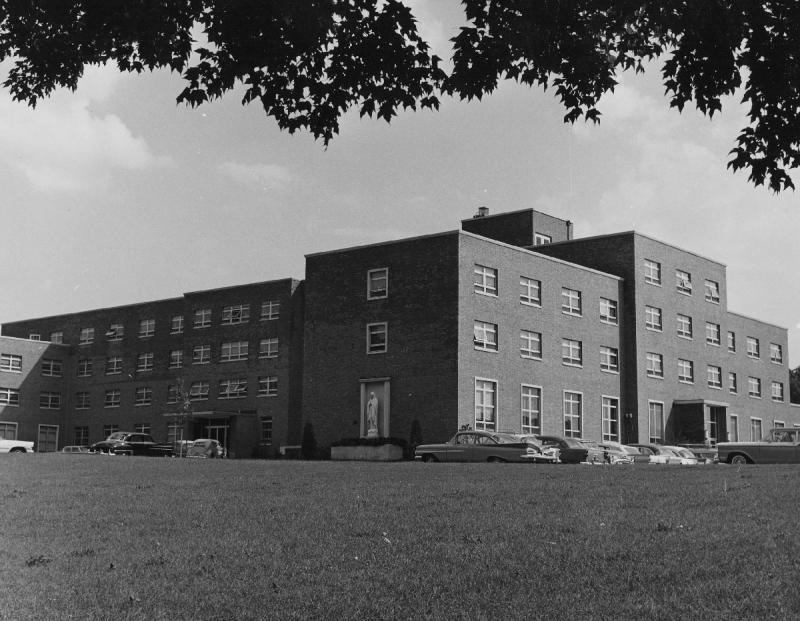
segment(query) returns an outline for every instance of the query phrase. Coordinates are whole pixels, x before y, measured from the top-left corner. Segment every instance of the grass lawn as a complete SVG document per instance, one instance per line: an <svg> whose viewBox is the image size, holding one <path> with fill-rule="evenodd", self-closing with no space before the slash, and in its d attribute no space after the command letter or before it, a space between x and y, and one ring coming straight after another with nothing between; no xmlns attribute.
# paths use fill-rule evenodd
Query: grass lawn
<svg viewBox="0 0 800 621"><path fill-rule="evenodd" d="M800 546L797 535L800 466L587 466L200 460L38 454L0 457L0 619L557 619L800 619Z"/></svg>

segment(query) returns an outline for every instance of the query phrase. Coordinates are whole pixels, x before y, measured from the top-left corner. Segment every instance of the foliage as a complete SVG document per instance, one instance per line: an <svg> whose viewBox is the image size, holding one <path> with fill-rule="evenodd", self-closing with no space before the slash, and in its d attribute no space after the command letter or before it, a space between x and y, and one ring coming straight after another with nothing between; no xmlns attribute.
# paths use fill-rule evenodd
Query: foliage
<svg viewBox="0 0 800 621"><path fill-rule="evenodd" d="M790 399L791 403L800 404L800 365L798 367L790 371Z"/></svg>
<svg viewBox="0 0 800 621"><path fill-rule="evenodd" d="M312 423L308 422L304 426L301 441L301 456L305 459L315 459L317 456L317 443L314 432Z"/></svg>
<svg viewBox="0 0 800 621"><path fill-rule="evenodd" d="M800 547L793 536L800 497L795 466L729 467L583 466L391 463L157 459L38 454L19 459L1 456L3 562L0 566L0 619L131 619L467 619L641 619L788 619L800 616L800 601L794 581Z"/></svg>
<svg viewBox="0 0 800 621"><path fill-rule="evenodd" d="M5 84L14 98L33 105L60 85L74 89L86 65L113 63L123 72L167 68L181 73L187 84L177 100L195 106L222 96L239 84L244 85L243 103L256 102L288 132L306 128L327 144L339 130L338 118L350 108L390 121L400 109L437 108L443 92L471 100L492 92L500 79L512 79L530 86L553 87L566 109L565 121L599 120L598 99L615 87L620 70L643 71L645 61L663 57L662 79L671 106L681 110L691 101L708 117L721 110L723 98L741 88L750 123L740 131L728 165L732 170L746 169L754 185L768 184L773 191L795 187L787 172L800 164L800 4L794 0L667 0L645 3L638 0L462 0L467 24L453 40L453 70L447 76L421 36L412 13L403 0L285 0L225 2L217 0L122 0L118 2L41 0L0 4L0 60L14 60Z"/></svg>

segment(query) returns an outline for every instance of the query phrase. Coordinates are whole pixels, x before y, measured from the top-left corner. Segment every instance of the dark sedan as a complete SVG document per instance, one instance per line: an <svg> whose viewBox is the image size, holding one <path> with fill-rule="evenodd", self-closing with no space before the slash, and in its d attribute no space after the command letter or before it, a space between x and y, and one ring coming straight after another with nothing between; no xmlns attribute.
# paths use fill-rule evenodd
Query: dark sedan
<svg viewBox="0 0 800 621"><path fill-rule="evenodd" d="M560 436L542 435L536 435L538 439L545 448L553 447L559 449L559 460L563 463L580 463L588 460L590 452L593 452L591 447L574 438L568 438ZM602 461L602 452L599 452L600 458Z"/></svg>
<svg viewBox="0 0 800 621"><path fill-rule="evenodd" d="M554 462L554 456L543 451L536 443L526 441L513 434L484 431L459 431L447 442L439 444L430 444L417 446L415 450L415 459L427 462L439 461L446 462Z"/></svg>
<svg viewBox="0 0 800 621"><path fill-rule="evenodd" d="M120 455L168 456L172 456L174 450L172 444L157 444L149 434L132 432L114 432L103 441L93 444L90 448L91 452L99 454Z"/></svg>

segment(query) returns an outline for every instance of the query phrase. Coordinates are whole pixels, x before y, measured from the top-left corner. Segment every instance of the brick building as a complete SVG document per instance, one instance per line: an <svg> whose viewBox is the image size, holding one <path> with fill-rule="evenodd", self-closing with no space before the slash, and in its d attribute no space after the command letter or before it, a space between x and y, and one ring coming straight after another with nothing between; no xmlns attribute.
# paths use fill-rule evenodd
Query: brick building
<svg viewBox="0 0 800 621"><path fill-rule="evenodd" d="M38 450L96 442L113 430L149 430L158 440L203 437L219 438L238 457L274 456L281 446L299 444L303 425L310 422L320 446L353 436L409 437L416 421L426 441L444 440L460 426L625 441L695 441L756 437L773 425L800 425L800 413L789 405L787 330L729 312L724 265L633 232L574 240L571 223L528 209L492 216L483 208L456 231L307 255L305 281L288 279L189 293L173 299L3 324L0 340L0 434L37 440Z"/></svg>

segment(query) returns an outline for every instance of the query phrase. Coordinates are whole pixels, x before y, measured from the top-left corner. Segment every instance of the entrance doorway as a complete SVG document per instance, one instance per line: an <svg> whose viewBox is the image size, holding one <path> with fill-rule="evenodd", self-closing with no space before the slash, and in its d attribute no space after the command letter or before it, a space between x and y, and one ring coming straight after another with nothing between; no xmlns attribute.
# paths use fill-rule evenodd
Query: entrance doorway
<svg viewBox="0 0 800 621"><path fill-rule="evenodd" d="M225 424L208 424L205 429L204 437L216 440L227 450L228 446L228 434L229 426Z"/></svg>

